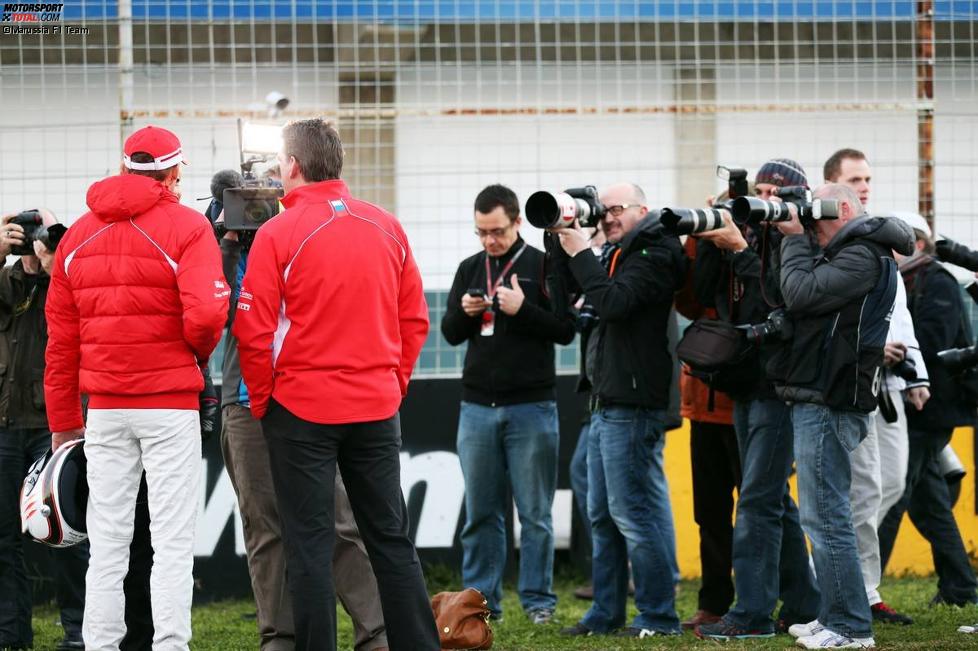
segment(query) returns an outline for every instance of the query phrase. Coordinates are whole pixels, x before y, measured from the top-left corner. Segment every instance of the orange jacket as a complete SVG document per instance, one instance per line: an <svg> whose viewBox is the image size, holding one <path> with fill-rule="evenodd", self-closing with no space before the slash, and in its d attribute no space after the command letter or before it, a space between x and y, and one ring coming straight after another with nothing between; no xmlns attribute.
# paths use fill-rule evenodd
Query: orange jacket
<svg viewBox="0 0 978 651"><path fill-rule="evenodd" d="M713 392L714 403L712 412L709 408L710 388L700 380L690 375L684 364L680 381L681 403L681 415L692 421L720 424L733 424L733 402L725 393ZM715 309L705 307L696 301L692 286L693 265L689 265L685 285L676 293L675 302L677 311L690 320L701 318L717 318ZM696 239L688 237L684 246L686 254L691 260L695 260L696 248Z"/></svg>

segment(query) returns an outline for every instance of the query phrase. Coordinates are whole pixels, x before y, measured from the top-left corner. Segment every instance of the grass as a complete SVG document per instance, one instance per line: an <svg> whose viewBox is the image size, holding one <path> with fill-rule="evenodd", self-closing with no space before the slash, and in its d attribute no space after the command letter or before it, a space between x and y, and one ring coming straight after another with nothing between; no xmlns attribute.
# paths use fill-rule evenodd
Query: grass
<svg viewBox="0 0 978 651"><path fill-rule="evenodd" d="M589 603L575 599L572 594L576 581L571 577L560 577L555 584L559 599L556 623L545 626L533 626L522 614L513 585L507 583L504 604L504 621L494 626L497 640L492 648L505 651L588 649L605 651L690 648L706 649L793 649L793 638L783 636L762 640L722 643L698 640L690 634L663 640L620 640L612 637L562 638L558 633L559 627L575 623L584 613ZM915 624L909 627L877 626L874 632L878 648L918 650L945 649L978 649L978 635L956 633L958 625L978 623L978 607L961 608L942 606L931 608L927 605L936 590L936 578L908 578L885 579L881 591L891 605L915 619ZM205 651L227 651L258 649L255 620L246 618L254 613L253 602L242 600L219 602L195 607L193 613L194 636L190 649ZM35 612L35 649L53 649L61 635L54 606L42 606ZM695 611L698 582L687 581L680 584L677 605L681 618ZM436 568L428 573L432 593L442 589L457 589L457 579L449 572ZM353 643L351 621L341 609L339 617L338 649L352 649ZM629 617L635 613L631 603Z"/></svg>

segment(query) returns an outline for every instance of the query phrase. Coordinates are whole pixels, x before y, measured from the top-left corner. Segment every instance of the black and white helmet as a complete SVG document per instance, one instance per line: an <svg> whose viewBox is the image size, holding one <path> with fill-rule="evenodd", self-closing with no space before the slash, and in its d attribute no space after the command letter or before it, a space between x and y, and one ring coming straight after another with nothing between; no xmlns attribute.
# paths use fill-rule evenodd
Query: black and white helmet
<svg viewBox="0 0 978 651"><path fill-rule="evenodd" d="M24 481L20 501L22 531L37 541L57 548L73 546L87 539L86 514L88 496L87 465L83 444L84 439L77 439L65 443L55 452L49 450L32 465Z"/></svg>

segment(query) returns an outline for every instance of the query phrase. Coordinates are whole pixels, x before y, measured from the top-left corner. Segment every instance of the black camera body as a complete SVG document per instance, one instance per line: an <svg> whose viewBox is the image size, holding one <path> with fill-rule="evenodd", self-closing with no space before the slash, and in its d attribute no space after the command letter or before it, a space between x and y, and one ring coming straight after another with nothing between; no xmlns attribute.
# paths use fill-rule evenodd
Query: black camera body
<svg viewBox="0 0 978 651"><path fill-rule="evenodd" d="M537 228L543 229L572 227L576 221L581 227L597 227L606 214L606 208L599 199L597 188L593 184L578 188L571 188L556 194L545 191L539 191L532 194L527 200L524 211L530 224Z"/></svg>
<svg viewBox="0 0 978 651"><path fill-rule="evenodd" d="M908 382L912 382L918 380L918 375L914 361L908 358L905 358L888 369L894 374Z"/></svg>
<svg viewBox="0 0 978 651"><path fill-rule="evenodd" d="M20 225L23 229L24 239L23 243L11 247L11 254L20 256L35 255L33 243L40 240L49 251L54 252L67 229L63 224L54 224L50 226L44 226L41 212L34 209L21 212L7 223Z"/></svg>
<svg viewBox="0 0 978 651"><path fill-rule="evenodd" d="M792 220L788 204L794 205L803 224L810 225L819 220L838 218L839 201L827 199L814 199L811 190L802 186L787 186L778 189L776 193L782 202L774 202L752 197L739 197L731 202L731 212L735 221L740 224L751 223L751 224L783 222Z"/></svg>
<svg viewBox="0 0 978 651"><path fill-rule="evenodd" d="M944 350L937 353L938 358L944 367L953 375L955 375L974 367L978 366L978 345L968 347Z"/></svg>
<svg viewBox="0 0 978 651"><path fill-rule="evenodd" d="M780 308L771 312L762 323L743 326L746 338L751 344L757 345L772 341L788 341L794 333L793 323L784 308Z"/></svg>
<svg viewBox="0 0 978 651"><path fill-rule="evenodd" d="M264 223L279 213L279 200L284 194L282 188L274 186L265 180L256 178L252 168L255 163L264 162L265 158L255 157L241 163L242 177L242 186L225 188L221 198L224 209L224 222L226 230L239 232L248 231L256 231Z"/></svg>
<svg viewBox="0 0 978 651"><path fill-rule="evenodd" d="M938 258L942 261L959 266L974 272L978 272L978 251L973 250L964 245L949 239L944 238L935 242L936 253Z"/></svg>

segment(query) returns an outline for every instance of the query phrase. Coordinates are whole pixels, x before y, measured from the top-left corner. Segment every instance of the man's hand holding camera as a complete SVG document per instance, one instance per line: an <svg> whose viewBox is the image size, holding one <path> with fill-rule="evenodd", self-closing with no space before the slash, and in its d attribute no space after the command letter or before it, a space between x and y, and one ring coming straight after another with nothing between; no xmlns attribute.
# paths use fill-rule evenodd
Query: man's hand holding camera
<svg viewBox="0 0 978 651"><path fill-rule="evenodd" d="M698 234L694 234L694 237L709 241L718 248L738 253L748 248L748 244L740 229L734 222L729 212L725 210L722 211L723 227L716 230L706 231Z"/></svg>
<svg viewBox="0 0 978 651"><path fill-rule="evenodd" d="M569 257L573 257L583 251L590 249L590 243L587 234L580 228L579 224L575 221L574 225L569 228L547 229L551 232L556 234L559 238L561 246L565 252Z"/></svg>
<svg viewBox="0 0 978 651"><path fill-rule="evenodd" d="M19 213L6 213L0 219L0 257L5 257L11 254L11 248L24 244L24 232L23 227L18 224L10 223Z"/></svg>
<svg viewBox="0 0 978 651"><path fill-rule="evenodd" d="M805 229L800 220L797 208L794 203L788 202L788 209L791 219L787 221L783 221L775 222L777 228L785 235L798 235L803 234ZM777 196L771 196L768 201L779 203L783 203L783 200Z"/></svg>

